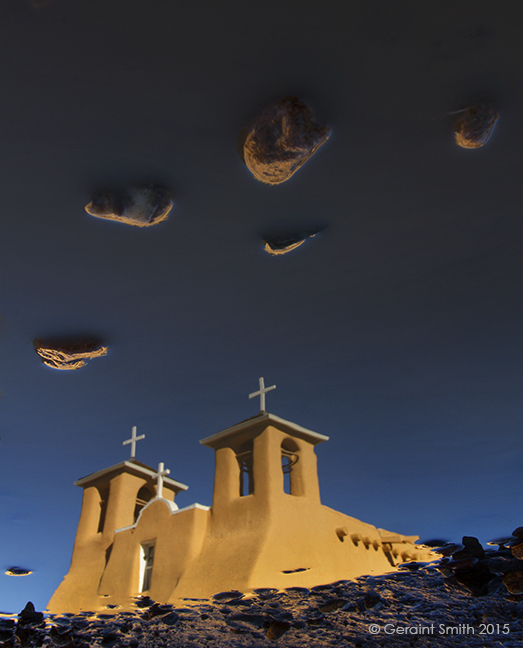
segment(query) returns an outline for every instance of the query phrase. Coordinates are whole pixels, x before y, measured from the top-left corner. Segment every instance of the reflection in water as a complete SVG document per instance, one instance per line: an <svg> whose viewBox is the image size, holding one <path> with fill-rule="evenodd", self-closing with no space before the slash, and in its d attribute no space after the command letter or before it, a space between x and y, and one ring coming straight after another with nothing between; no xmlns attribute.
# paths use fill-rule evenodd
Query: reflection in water
<svg viewBox="0 0 523 648"><path fill-rule="evenodd" d="M243 146L243 155L245 163L256 179L264 183L275 185L286 181L304 164L329 137L331 128L314 123L312 110L303 102L295 97L287 97L270 106L257 116L247 130Z"/></svg>
<svg viewBox="0 0 523 648"><path fill-rule="evenodd" d="M33 573L32 571L21 567L15 566L8 568L5 572L6 575L11 576L24 576L29 575Z"/></svg>
<svg viewBox="0 0 523 648"><path fill-rule="evenodd" d="M103 356L107 354L108 347L101 346L98 342L85 342L69 343L47 342L37 337L33 342L36 353L41 357L44 364L52 368L63 370L74 370L82 367L86 364L85 360Z"/></svg>
<svg viewBox="0 0 523 648"><path fill-rule="evenodd" d="M102 191L95 194L85 208L88 213L96 217L120 222L140 227L146 227L154 225L166 220L173 204L169 193L166 189L150 185L145 187L136 187L124 192L112 192Z"/></svg>
<svg viewBox="0 0 523 648"><path fill-rule="evenodd" d="M463 148L473 149L481 147L486 144L493 130L495 124L499 116L490 101L481 101L467 109L463 113L456 122L454 127L456 143Z"/></svg>

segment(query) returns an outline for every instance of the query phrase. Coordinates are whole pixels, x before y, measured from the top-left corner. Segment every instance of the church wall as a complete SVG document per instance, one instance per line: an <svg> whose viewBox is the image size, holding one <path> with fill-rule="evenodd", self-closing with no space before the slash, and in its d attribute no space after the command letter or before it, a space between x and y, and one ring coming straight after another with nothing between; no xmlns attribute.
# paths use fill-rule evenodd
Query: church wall
<svg viewBox="0 0 523 648"><path fill-rule="evenodd" d="M136 525L116 533L112 552L100 586L99 593L106 597L106 604L114 601L126 607L130 605L133 598L141 594L146 594L155 600L165 601L169 599L181 576L193 560L198 558L206 531L209 511L195 508L173 513L163 500L154 500L143 510ZM154 542L155 550L151 586L147 592L141 592L139 568L141 557L141 544Z"/></svg>

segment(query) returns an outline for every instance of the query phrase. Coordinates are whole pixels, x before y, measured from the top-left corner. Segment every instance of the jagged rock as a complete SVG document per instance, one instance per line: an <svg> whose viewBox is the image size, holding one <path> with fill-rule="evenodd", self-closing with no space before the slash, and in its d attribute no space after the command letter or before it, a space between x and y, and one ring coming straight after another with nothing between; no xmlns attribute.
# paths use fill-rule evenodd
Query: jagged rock
<svg viewBox="0 0 523 648"><path fill-rule="evenodd" d="M466 109L456 122L454 127L456 143L461 147L471 149L480 147L486 144L491 134L495 124L499 116L492 104L488 101L482 101Z"/></svg>
<svg viewBox="0 0 523 648"><path fill-rule="evenodd" d="M99 218L113 220L140 227L146 227L154 225L166 220L173 205L169 192L165 189L151 186L145 187L134 187L124 194L116 192L101 192L94 194L90 202L86 205L85 209L89 214Z"/></svg>
<svg viewBox="0 0 523 648"><path fill-rule="evenodd" d="M257 116L247 130L243 144L243 155L245 163L256 179L267 184L279 184L289 179L317 150L330 136L330 128L313 122L313 112L304 102L295 97L289 96L268 107Z"/></svg>
<svg viewBox="0 0 523 648"><path fill-rule="evenodd" d="M19 624L23 624L38 623L43 620L44 615L40 612L36 612L34 606L33 602L28 602L23 610L19 613Z"/></svg>
<svg viewBox="0 0 523 648"><path fill-rule="evenodd" d="M482 546L476 537L463 536L462 542L466 551L471 555L481 560L485 557L485 552Z"/></svg>
<svg viewBox="0 0 523 648"><path fill-rule="evenodd" d="M86 364L85 360L103 356L107 354L108 348L103 346L96 342L81 342L69 344L57 344L37 338L33 342L36 353L42 358L42 362L46 365L53 368L63 370L73 370L81 368Z"/></svg>

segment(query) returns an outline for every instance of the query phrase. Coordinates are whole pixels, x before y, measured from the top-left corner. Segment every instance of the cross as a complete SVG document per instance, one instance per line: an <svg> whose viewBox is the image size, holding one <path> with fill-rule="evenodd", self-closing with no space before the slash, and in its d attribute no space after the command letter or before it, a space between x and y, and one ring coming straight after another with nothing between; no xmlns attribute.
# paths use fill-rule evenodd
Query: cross
<svg viewBox="0 0 523 648"><path fill-rule="evenodd" d="M138 438L136 435L136 430L137 430L136 426L132 426L132 435L131 439L124 441L122 445L132 444L131 445L131 459L135 458L136 442L145 438L145 435L140 435Z"/></svg>
<svg viewBox="0 0 523 648"><path fill-rule="evenodd" d="M153 477L157 479L157 489L156 498L162 498L163 488L163 477L171 473L169 469L164 469L164 463L161 461L158 465L158 471Z"/></svg>
<svg viewBox="0 0 523 648"><path fill-rule="evenodd" d="M259 391L254 392L248 395L251 400L253 397L260 396L260 410L261 412L265 411L265 394L270 391L276 388L276 385L265 388L264 382L264 378L262 376L259 380Z"/></svg>

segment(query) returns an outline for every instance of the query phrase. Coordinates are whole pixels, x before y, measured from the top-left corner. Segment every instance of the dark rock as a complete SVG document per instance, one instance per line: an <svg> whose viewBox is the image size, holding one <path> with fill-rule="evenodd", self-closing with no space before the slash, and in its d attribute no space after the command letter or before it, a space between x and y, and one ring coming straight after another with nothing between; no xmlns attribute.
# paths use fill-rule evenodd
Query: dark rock
<svg viewBox="0 0 523 648"><path fill-rule="evenodd" d="M455 138L456 143L461 147L469 149L479 148L486 144L491 134L495 124L499 116L490 101L481 101L461 112L463 114L458 118L454 126Z"/></svg>
<svg viewBox="0 0 523 648"><path fill-rule="evenodd" d="M422 567L422 563L415 562L413 561L414 562L409 562L403 563L399 565L399 569L414 571L415 571L420 568L421 565Z"/></svg>
<svg viewBox="0 0 523 648"><path fill-rule="evenodd" d="M287 632L291 626L291 624L287 622L281 621L272 621L269 625L266 632L266 638L273 641L277 640Z"/></svg>
<svg viewBox="0 0 523 648"><path fill-rule="evenodd" d="M511 546L511 552L513 556L519 560L523 560L523 542L518 543Z"/></svg>
<svg viewBox="0 0 523 648"><path fill-rule="evenodd" d="M523 538L523 526L515 529L511 534L517 538Z"/></svg>
<svg viewBox="0 0 523 648"><path fill-rule="evenodd" d="M330 128L314 123L312 110L302 101L295 97L289 96L267 108L255 118L243 137L243 160L256 179L267 184L279 184L289 179L316 151L330 136Z"/></svg>
<svg viewBox="0 0 523 648"><path fill-rule="evenodd" d="M25 607L19 615L19 624L26 624L39 623L43 620L44 616L42 612L36 612L34 606L32 602L28 602Z"/></svg>
<svg viewBox="0 0 523 648"><path fill-rule="evenodd" d="M443 556L450 556L456 552L464 549L464 545L455 543L445 543L444 545L439 547L434 550L435 552L440 554Z"/></svg>
<svg viewBox="0 0 523 648"><path fill-rule="evenodd" d="M98 192L93 195L90 202L86 205L85 210L92 216L120 222L140 227L146 227L155 225L167 219L168 215L172 208L173 204L169 193L166 189L150 185L131 188L123 192L107 191Z"/></svg>
<svg viewBox="0 0 523 648"><path fill-rule="evenodd" d="M295 249L303 244L307 238L313 237L319 232L316 231L312 232L302 232L283 234L266 235L262 239L265 245L264 250L272 255L283 255Z"/></svg>
<svg viewBox="0 0 523 648"><path fill-rule="evenodd" d="M74 645L74 641L73 638L65 628L60 628L52 627L49 633L50 638L53 645L63 648Z"/></svg>
<svg viewBox="0 0 523 648"><path fill-rule="evenodd" d="M485 551L482 546L479 542L477 538L473 537L465 536L462 538L462 542L466 551L471 555L481 560L481 559L485 557Z"/></svg>
<svg viewBox="0 0 523 648"><path fill-rule="evenodd" d="M14 566L12 567L8 568L5 572L6 575L13 576L23 576L32 574L32 571L22 567Z"/></svg>
<svg viewBox="0 0 523 648"><path fill-rule="evenodd" d="M347 603L347 599L339 598L331 598L324 602L323 604L319 606L319 610L324 613L327 613L344 607Z"/></svg>
<svg viewBox="0 0 523 648"><path fill-rule="evenodd" d="M488 585L494 577L489 571L488 568L480 565L476 565L467 569L462 569L455 572L455 577L458 582L464 586L475 596L485 596L488 592Z"/></svg>
<svg viewBox="0 0 523 648"><path fill-rule="evenodd" d="M166 615L161 618L161 622L168 625L173 625L177 624L180 619L180 617L176 612L172 611ZM203 619L203 614L202 617Z"/></svg>
<svg viewBox="0 0 523 648"><path fill-rule="evenodd" d="M508 572L504 575L502 580L506 588L511 594L518 595L523 594L523 570L517 570Z"/></svg>
<svg viewBox="0 0 523 648"><path fill-rule="evenodd" d="M135 605L139 608L146 608L152 606L155 602L149 597L147 596L143 596L145 597L137 597L135 600Z"/></svg>
<svg viewBox="0 0 523 648"><path fill-rule="evenodd" d="M236 590L227 591L218 593L213 596L214 601L220 601L224 600L228 601L234 599L239 599L244 597L244 594Z"/></svg>

